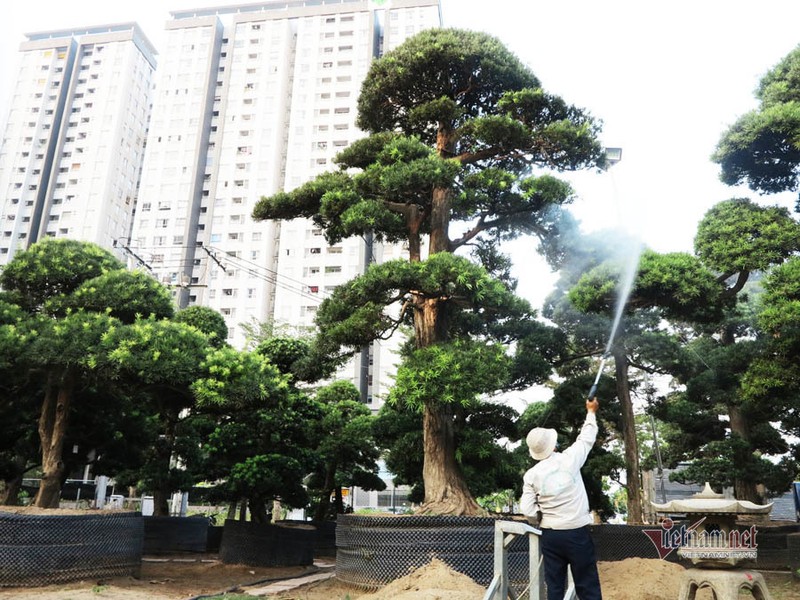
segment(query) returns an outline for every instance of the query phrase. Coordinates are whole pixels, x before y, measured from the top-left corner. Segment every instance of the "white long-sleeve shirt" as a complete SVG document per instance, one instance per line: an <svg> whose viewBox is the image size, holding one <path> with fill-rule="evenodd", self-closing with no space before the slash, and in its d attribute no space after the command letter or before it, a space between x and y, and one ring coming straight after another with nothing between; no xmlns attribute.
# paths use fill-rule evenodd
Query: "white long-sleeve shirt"
<svg viewBox="0 0 800 600"><path fill-rule="evenodd" d="M598 428L595 414L589 412L576 441L562 453L554 452L526 472L523 478L523 491L520 508L525 516L534 516L537 510L535 497L538 491L542 517L540 527L560 530L580 528L593 522L589 509L587 494L579 471L583 465L596 439Z"/></svg>

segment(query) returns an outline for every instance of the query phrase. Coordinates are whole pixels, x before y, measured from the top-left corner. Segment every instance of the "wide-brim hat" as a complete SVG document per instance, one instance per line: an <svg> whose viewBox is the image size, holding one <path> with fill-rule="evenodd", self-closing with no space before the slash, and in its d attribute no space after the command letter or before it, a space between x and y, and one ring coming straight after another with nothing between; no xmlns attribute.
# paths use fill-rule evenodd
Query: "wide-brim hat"
<svg viewBox="0 0 800 600"><path fill-rule="evenodd" d="M557 440L557 433L555 429L541 428L534 428L529 433L526 439L530 454L535 460L542 460L550 456L553 452L555 448Z"/></svg>

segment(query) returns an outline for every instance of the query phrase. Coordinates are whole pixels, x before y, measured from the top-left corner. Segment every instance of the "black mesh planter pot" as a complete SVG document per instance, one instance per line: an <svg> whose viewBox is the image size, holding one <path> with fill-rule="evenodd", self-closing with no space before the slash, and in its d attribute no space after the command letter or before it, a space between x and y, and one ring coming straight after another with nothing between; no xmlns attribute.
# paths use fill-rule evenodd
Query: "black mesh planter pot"
<svg viewBox="0 0 800 600"><path fill-rule="evenodd" d="M99 512L82 515L50 515L7 513L0 512L0 587L37 586L81 580L130 575L137 576L140 572L143 541L143 519L139 513Z"/></svg>
<svg viewBox="0 0 800 600"><path fill-rule="evenodd" d="M224 531L224 527L220 526L209 526L207 534L207 545L206 552L213 553L218 553L220 549L223 531Z"/></svg>
<svg viewBox="0 0 800 600"><path fill-rule="evenodd" d="M645 530L661 529L658 525L643 526L620 524L604 524L590 526L591 535L595 546L597 561L620 561L629 558L636 558L659 559L659 554L657 548L647 535ZM673 562L680 562L677 552L672 552L663 559Z"/></svg>
<svg viewBox="0 0 800 600"><path fill-rule="evenodd" d="M800 580L800 533L791 533L787 535L787 545L790 565L789 566L795 580L796 581Z"/></svg>
<svg viewBox="0 0 800 600"><path fill-rule="evenodd" d="M320 557L335 557L336 553L336 521L313 521L291 520L282 520L275 522L279 525L295 525L312 526L315 530L316 534L315 549L315 556Z"/></svg>
<svg viewBox="0 0 800 600"><path fill-rule="evenodd" d="M144 546L143 553L148 554L163 554L190 552L205 553L208 547L209 521L206 517L165 517L145 516L144 521Z"/></svg>
<svg viewBox="0 0 800 600"><path fill-rule="evenodd" d="M317 531L312 526L287 526L268 524L260 524L229 520L225 522L219 556L223 563L234 564L243 564L251 566L303 566L313 564L315 546L317 538Z"/></svg>
<svg viewBox="0 0 800 600"><path fill-rule="evenodd" d="M494 530L495 519L486 517L413 516L391 517L339 515L336 527L336 576L342 581L361 588L376 589L406 575L411 571L427 564L435 557L455 570L468 576L480 585L488 586L493 576ZM511 581L528 581L528 541L524 535L514 540L509 548L509 574Z"/></svg>

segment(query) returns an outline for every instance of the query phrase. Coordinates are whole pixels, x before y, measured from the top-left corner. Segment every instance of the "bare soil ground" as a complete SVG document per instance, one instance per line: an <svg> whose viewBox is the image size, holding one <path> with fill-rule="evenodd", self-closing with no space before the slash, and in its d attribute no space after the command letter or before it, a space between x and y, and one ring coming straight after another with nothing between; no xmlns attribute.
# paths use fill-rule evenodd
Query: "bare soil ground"
<svg viewBox="0 0 800 600"><path fill-rule="evenodd" d="M140 578L116 578L105 581L91 581L39 588L0 588L0 600L182 600L240 590L244 586L272 580L301 576L310 572L309 568L299 567L277 568L262 568L222 564L211 555L202 557L172 558L162 562L144 561ZM485 590L467 577L451 570L445 564L435 562L373 593L352 588L334 578L268 597L283 600L480 600ZM648 559L629 559L619 562L599 563L604 599L609 600L674 600L678 594L682 566L663 561ZM793 582L789 573L764 573L773 600L800 600L800 582ZM701 589L696 600L711 600L711 592Z"/></svg>

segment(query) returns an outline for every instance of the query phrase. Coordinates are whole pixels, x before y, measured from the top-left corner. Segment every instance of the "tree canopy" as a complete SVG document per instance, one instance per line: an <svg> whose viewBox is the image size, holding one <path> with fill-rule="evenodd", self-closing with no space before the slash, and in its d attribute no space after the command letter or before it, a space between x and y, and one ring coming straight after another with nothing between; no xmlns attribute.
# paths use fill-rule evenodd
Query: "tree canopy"
<svg viewBox="0 0 800 600"><path fill-rule="evenodd" d="M750 189L767 194L797 190L800 171L800 46L788 54L763 77L756 91L759 107L739 118L722 136L712 157L714 161L720 165L722 181L729 185L747 184Z"/></svg>

